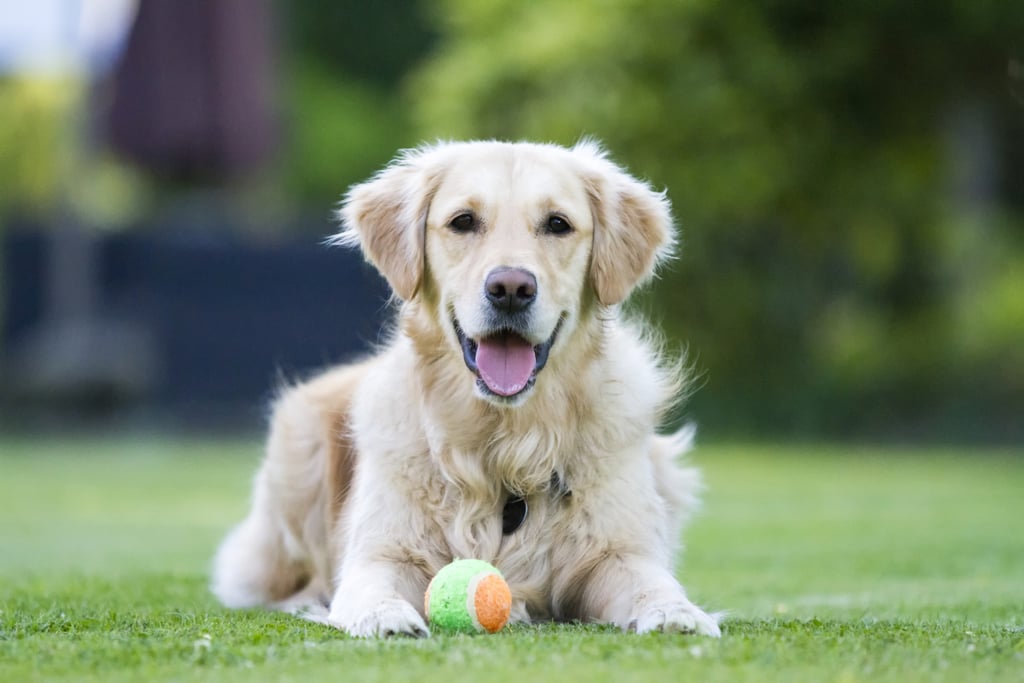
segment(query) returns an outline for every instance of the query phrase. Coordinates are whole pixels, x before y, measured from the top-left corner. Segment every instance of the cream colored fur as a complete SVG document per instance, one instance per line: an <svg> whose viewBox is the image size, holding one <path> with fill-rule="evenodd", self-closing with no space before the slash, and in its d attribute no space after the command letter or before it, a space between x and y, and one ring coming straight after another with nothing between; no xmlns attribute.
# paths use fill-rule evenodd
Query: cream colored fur
<svg viewBox="0 0 1024 683"><path fill-rule="evenodd" d="M574 619L615 624L625 629L720 634L716 620L690 602L671 571L682 521L695 502L697 475L674 461L691 444L691 430L667 437L655 435L659 421L680 390L678 372L666 367L641 327L622 321L617 305L649 277L673 245L668 200L617 167L591 142L571 148L523 143L440 143L406 153L374 178L350 191L343 206L340 242L359 247L390 282L398 300L398 324L392 340L371 359L334 369L284 392L275 405L265 459L256 477L251 513L224 541L215 560L213 590L224 604L235 607L262 605L296 612L358 636L428 635L421 598L431 576L453 558L480 558L496 564L513 590L513 620ZM537 292L521 335L535 345L553 340L548 361L530 388L511 398L487 393L464 361L455 322L470 340L489 333L484 278L498 266L521 268L536 276ZM501 513L509 494L525 496L530 510L522 526L510 535L502 535ZM473 231L453 230L453 218L468 212L477 220ZM571 231L559 235L546 228L552 214L569 221Z"/></svg>

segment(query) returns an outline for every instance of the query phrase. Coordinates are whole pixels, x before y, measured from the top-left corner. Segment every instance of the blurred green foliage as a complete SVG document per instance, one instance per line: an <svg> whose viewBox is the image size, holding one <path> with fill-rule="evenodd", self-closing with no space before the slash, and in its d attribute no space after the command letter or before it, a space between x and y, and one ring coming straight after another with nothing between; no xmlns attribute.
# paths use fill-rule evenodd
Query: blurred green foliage
<svg viewBox="0 0 1024 683"><path fill-rule="evenodd" d="M46 212L57 203L60 181L64 173L64 167L69 161L67 151L70 135L70 118L73 106L81 95L81 88L73 79L8 77L0 79L0 210L0 220L5 211Z"/></svg>
<svg viewBox="0 0 1024 683"><path fill-rule="evenodd" d="M409 114L412 106L398 84L434 43L435 35L417 0L395 0L385 3L356 0L307 0L301 3L281 3L284 49L281 85L288 126L283 162L285 187L292 198L309 206L324 206L337 201L348 185L363 180L387 163L399 149L418 144Z"/></svg>
<svg viewBox="0 0 1024 683"><path fill-rule="evenodd" d="M589 134L603 140L616 158L670 192L683 233L682 258L665 273L648 306L674 339L686 343L706 383L692 403L694 412L721 429L824 430L840 433L1011 430L1018 434L1024 406L1024 192L1021 187L1024 110L1012 95L1013 50L1024 35L1024 3L860 2L825 5L792 0L726 3L666 0L561 0L528 4L509 0L444 0L435 15L441 28L440 49L410 81L423 136L529 138L569 143ZM978 122L995 158L985 159L967 130L966 159L955 153L960 121ZM987 166L1000 170L977 196L971 185Z"/></svg>
<svg viewBox="0 0 1024 683"><path fill-rule="evenodd" d="M403 80L411 65L418 61L436 40L436 33L425 17L424 3L419 0L390 0L386 2L359 0L305 0L299 3L278 3L286 25L285 37L288 42L288 53L302 56L307 66L312 62L331 66L335 74L376 86L390 88Z"/></svg>
<svg viewBox="0 0 1024 683"><path fill-rule="evenodd" d="M287 85L288 121L288 139L284 153L284 181L290 197L304 204L325 208L338 201L347 185L365 179L385 164L399 148L414 145L408 118L391 92L348 77L344 72L330 72L322 62L311 61L293 66ZM322 230L322 225L311 226Z"/></svg>
<svg viewBox="0 0 1024 683"><path fill-rule="evenodd" d="M69 72L62 75L28 74L0 78L0 230L10 217L23 217L31 223L50 224L69 213L90 226L103 229L121 225L140 212L146 189L140 176L118 162L98 144L89 105L91 101L87 85L80 75Z"/></svg>

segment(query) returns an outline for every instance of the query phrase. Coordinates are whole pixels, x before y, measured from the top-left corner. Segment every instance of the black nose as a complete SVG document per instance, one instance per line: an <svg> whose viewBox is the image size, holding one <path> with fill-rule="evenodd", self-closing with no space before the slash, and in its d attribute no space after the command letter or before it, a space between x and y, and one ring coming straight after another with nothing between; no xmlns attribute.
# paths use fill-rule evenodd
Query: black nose
<svg viewBox="0 0 1024 683"><path fill-rule="evenodd" d="M536 298L537 284L535 276L528 271L521 268L515 268L502 266L494 269L488 274L485 283L485 293L487 298L495 308L505 312L513 313L521 311L528 307Z"/></svg>

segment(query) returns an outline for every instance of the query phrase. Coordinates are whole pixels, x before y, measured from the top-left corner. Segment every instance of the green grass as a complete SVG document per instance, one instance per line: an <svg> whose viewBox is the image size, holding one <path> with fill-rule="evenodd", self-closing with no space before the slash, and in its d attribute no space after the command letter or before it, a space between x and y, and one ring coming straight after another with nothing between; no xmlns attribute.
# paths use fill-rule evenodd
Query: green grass
<svg viewBox="0 0 1024 683"><path fill-rule="evenodd" d="M680 574L695 601L710 609L728 611L722 639L653 635L639 637L593 626L549 625L516 628L488 637L436 636L428 640L360 641L283 615L222 610L206 591L206 570L219 537L246 509L249 482L259 455L258 443L146 439L101 440L0 441L0 680L146 681L237 680L525 681L542 680L1024 681L1024 452L790 447L705 447L694 455L708 482L705 508L687 534L688 550Z"/></svg>

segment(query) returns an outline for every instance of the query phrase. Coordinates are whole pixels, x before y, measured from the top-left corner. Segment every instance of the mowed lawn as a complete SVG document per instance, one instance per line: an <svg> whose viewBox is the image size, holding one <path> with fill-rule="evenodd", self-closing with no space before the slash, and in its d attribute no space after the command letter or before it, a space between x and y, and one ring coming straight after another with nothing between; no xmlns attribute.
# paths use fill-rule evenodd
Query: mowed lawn
<svg viewBox="0 0 1024 683"><path fill-rule="evenodd" d="M709 609L726 612L722 640L674 635L636 636L597 626L549 624L511 629L494 636L435 636L427 640L360 641L283 615L223 610L206 589L208 565L219 538L244 512L259 451L258 442L135 437L127 439L0 440L0 681L219 681L646 681L650 680L731 681L1024 681L1024 450L906 449L825 446L704 446L692 456L708 480L704 509L686 533L687 549L679 573L694 600Z"/></svg>

